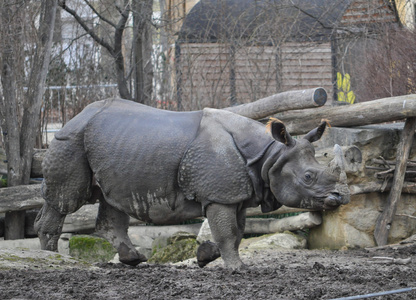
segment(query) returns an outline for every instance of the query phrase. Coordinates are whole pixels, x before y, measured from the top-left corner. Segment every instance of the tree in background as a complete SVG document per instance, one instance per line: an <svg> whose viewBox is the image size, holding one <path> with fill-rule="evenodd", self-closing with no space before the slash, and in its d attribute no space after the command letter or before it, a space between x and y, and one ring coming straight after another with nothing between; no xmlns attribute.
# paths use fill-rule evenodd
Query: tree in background
<svg viewBox="0 0 416 300"><path fill-rule="evenodd" d="M416 36L416 32L402 28L392 28L394 29L385 28L382 34L372 43L372 47L365 52L365 59L362 65L357 66L358 70L362 75L361 91L360 92L361 99L365 101L416 93Z"/></svg>
<svg viewBox="0 0 416 300"><path fill-rule="evenodd" d="M39 114L45 87L45 83L49 65L57 5L57 0L47 0L36 3L14 0L3 0L0 5L1 17L1 26L0 31L2 43L0 47L1 59L1 74L2 92L0 111L0 125L4 138L7 160L8 186L15 186L29 183L32 157L35 145L37 133L39 126ZM24 232L15 232L13 224L23 224L25 212L12 212L6 214L6 222L5 239L24 238ZM20 225L15 228L22 228Z"/></svg>
<svg viewBox="0 0 416 300"><path fill-rule="evenodd" d="M95 42L103 47L113 62L115 73L114 79L116 80L120 96L125 99L134 100L138 102L150 105L152 92L153 70L151 57L152 51L152 28L153 0L144 0L102 1L98 2L86 0L80 1L64 1L60 0L59 5L62 9L69 13ZM83 2L85 10L81 12L79 2Z"/></svg>

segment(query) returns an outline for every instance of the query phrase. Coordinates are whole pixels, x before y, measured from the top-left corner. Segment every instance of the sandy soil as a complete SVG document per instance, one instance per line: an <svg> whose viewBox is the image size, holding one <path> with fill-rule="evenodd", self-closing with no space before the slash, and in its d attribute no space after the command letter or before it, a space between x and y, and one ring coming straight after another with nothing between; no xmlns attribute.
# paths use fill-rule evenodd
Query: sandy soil
<svg viewBox="0 0 416 300"><path fill-rule="evenodd" d="M81 264L76 264L70 259L54 257L54 262L48 263L27 259L11 268L0 265L0 299L329 299L416 287L415 257L416 253L416 245L409 245L398 249L331 251L301 250L264 250L251 253L242 252L242 258L248 267L240 271L232 271L223 268L220 259L202 270L195 265L183 266L142 264L136 267L130 267L119 264L102 264L91 267ZM416 299L415 290L371 299ZM373 259L380 256L393 258L397 261L387 263L381 259Z"/></svg>

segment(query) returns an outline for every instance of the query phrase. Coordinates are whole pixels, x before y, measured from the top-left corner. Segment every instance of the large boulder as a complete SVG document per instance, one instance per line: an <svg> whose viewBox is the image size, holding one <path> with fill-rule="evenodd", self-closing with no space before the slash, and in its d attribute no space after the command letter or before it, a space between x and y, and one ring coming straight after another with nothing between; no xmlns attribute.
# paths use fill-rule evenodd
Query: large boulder
<svg viewBox="0 0 416 300"><path fill-rule="evenodd" d="M376 221L381 214L388 199L388 192L372 192L352 195L349 204L341 206L337 210L324 212L322 225L312 228L308 237L309 248L327 248L331 249L372 247L376 245L374 237L374 232ZM395 160L403 123L375 125L352 128L329 128L321 140L316 143L317 147L316 152L318 156L324 156L325 149L336 143L342 146L356 146L361 150L363 167L355 173L348 174L348 181L350 185L372 182L384 182L374 177L379 170L365 168L366 165L372 165L372 160L381 156L387 160ZM388 239L388 243L395 243L416 233L416 220L411 217L416 215L416 195L403 193L397 207L396 215L393 220ZM410 159L416 159L416 140L410 154Z"/></svg>

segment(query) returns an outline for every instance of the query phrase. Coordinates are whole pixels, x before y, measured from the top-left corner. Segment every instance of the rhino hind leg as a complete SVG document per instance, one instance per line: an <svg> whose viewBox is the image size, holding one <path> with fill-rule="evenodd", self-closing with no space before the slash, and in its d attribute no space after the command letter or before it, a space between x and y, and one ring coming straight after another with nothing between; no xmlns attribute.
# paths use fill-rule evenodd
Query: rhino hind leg
<svg viewBox="0 0 416 300"><path fill-rule="evenodd" d="M224 261L226 267L234 269L238 269L244 266L244 265L239 256L238 249L244 233L245 221L245 210L239 210L238 205L211 204L207 208L207 216L211 231L213 237L218 246L220 254ZM211 254L214 259L215 247L211 245L210 248ZM201 252L205 249L208 249L208 245L205 245ZM201 262L203 257L200 254ZM206 258L209 255L205 255ZM205 264L209 262L205 261Z"/></svg>
<svg viewBox="0 0 416 300"><path fill-rule="evenodd" d="M35 230L39 237L41 245L41 249L46 250L58 252L58 241L61 234L63 225L66 215L61 214L52 207L46 202L43 206L36 217L34 225Z"/></svg>
<svg viewBox="0 0 416 300"><path fill-rule="evenodd" d="M134 266L142 262L147 261L146 257L137 251L131 241L128 235L129 219L128 215L112 207L101 196L99 210L96 223L96 234L108 240L116 249L119 255L120 262Z"/></svg>

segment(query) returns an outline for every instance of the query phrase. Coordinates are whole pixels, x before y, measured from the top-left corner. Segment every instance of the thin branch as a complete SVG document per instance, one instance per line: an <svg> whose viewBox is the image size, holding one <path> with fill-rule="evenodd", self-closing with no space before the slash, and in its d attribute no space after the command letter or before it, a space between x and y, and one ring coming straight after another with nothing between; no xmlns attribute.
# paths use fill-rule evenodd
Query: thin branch
<svg viewBox="0 0 416 300"><path fill-rule="evenodd" d="M405 214L396 214L396 216L401 216L413 219L416 219L416 217L414 216L409 215Z"/></svg>
<svg viewBox="0 0 416 300"><path fill-rule="evenodd" d="M98 17L98 18L115 28L116 28L116 24L111 21L108 19L102 16L102 14L100 14L88 0L84 0L84 1L88 6Z"/></svg>
<svg viewBox="0 0 416 300"><path fill-rule="evenodd" d="M101 38L95 33L93 29L89 28L85 23L83 19L77 14L75 10L70 9L66 4L65 1L59 1L57 4L67 12L72 15L84 30L99 44L108 50L111 55L114 56L115 51L113 47L102 38Z"/></svg>

